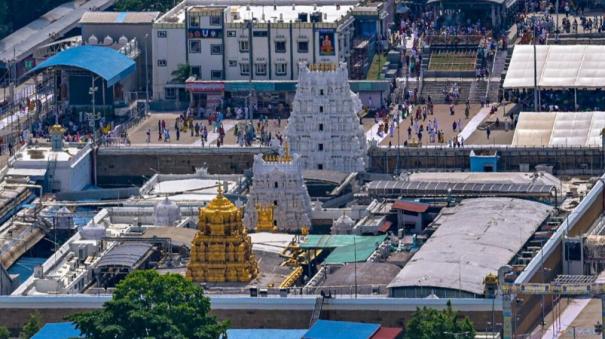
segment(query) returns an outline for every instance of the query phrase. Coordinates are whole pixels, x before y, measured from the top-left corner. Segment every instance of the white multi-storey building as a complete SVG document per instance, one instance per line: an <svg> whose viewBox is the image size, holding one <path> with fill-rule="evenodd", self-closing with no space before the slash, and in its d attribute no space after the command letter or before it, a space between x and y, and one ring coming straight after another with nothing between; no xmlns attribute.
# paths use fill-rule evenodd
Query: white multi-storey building
<svg viewBox="0 0 605 339"><path fill-rule="evenodd" d="M312 70L301 64L296 94L292 104L292 110L288 123L286 134L293 152L300 154L303 168L307 169L330 170L348 172L357 172L364 171L366 165L367 149L365 134L357 113L361 111L363 105L357 94L350 90L346 65L342 63L338 66L334 65L313 65Z"/></svg>
<svg viewBox="0 0 605 339"><path fill-rule="evenodd" d="M298 64L302 62L310 64L348 62L354 33L352 10L357 2L352 0L342 0L332 5L316 5L310 0L296 0L292 2L278 1L267 2L257 1L250 5L239 0L229 0L215 3L189 0L181 3L158 19L153 26L152 38L153 54L153 93L156 100L174 100L180 92L184 98L184 84L173 81L173 72L182 64L191 65L191 74L198 79L210 81L237 80L295 80L298 76Z"/></svg>
<svg viewBox="0 0 605 339"><path fill-rule="evenodd" d="M311 211L311 200L304 182L300 159L297 154L290 155L286 145L284 154L274 159L265 160L261 154L256 155L253 164L253 183L247 201L243 223L248 229L255 229L259 218L257 208L273 208L273 224L277 229L285 231L293 231L300 230L304 227L311 227L310 219Z"/></svg>

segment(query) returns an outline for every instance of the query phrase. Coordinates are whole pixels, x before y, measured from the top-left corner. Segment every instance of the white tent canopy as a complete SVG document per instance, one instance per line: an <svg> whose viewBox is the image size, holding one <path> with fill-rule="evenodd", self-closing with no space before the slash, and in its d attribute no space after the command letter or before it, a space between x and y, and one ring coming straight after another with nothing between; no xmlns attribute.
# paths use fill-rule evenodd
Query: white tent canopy
<svg viewBox="0 0 605 339"><path fill-rule="evenodd" d="M605 88L605 46L599 45L536 45L537 83L540 88L564 89L575 88ZM516 45L509 66L503 85L504 89L534 88L534 45Z"/></svg>
<svg viewBox="0 0 605 339"><path fill-rule="evenodd" d="M601 139L601 134L604 127L605 129L605 112L522 112L519 117L512 143L513 146L599 146L602 144Z"/></svg>

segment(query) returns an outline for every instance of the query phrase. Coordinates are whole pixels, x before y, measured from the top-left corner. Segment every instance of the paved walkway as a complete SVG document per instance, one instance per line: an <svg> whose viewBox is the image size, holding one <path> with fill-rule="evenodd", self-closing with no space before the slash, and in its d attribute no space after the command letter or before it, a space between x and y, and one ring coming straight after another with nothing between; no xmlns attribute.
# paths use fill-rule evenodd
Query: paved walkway
<svg viewBox="0 0 605 339"><path fill-rule="evenodd" d="M218 139L219 135L217 132L212 132L212 128L208 132L208 139L206 143L204 144L207 146L213 144ZM233 120L226 120L224 121L223 122L223 128L225 131L225 133L229 132L236 124L237 122ZM194 145L201 146L201 139L198 138L193 144ZM238 146L240 145L234 144L226 144L223 146Z"/></svg>
<svg viewBox="0 0 605 339"><path fill-rule="evenodd" d="M467 122L462 131L457 135L462 138L463 136L464 140L468 140L470 136L474 133L480 124L486 119L490 112L491 104L480 109L478 113L474 116Z"/></svg>

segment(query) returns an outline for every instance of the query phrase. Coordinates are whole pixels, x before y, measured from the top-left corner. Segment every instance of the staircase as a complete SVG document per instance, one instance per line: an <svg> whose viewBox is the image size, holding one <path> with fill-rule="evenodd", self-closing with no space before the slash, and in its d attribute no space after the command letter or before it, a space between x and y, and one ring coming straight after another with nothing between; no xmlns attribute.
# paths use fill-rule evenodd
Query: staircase
<svg viewBox="0 0 605 339"><path fill-rule="evenodd" d="M487 81L485 80L476 80L478 81L473 81L470 87L470 89L468 99L470 103L480 103L485 98L487 89Z"/></svg>
<svg viewBox="0 0 605 339"><path fill-rule="evenodd" d="M309 327L310 327L318 320L319 320L323 306L324 301L325 297L323 296L317 296L313 312L311 318Z"/></svg>
<svg viewBox="0 0 605 339"><path fill-rule="evenodd" d="M429 95L433 103L437 104L441 104L445 103L445 96L443 93L444 89L450 88L453 83L457 83L460 91L460 96L457 103L464 103L469 96L471 88L472 82L468 81L459 81L433 80L425 79L422 91L422 95L427 99Z"/></svg>
<svg viewBox="0 0 605 339"><path fill-rule="evenodd" d="M45 189L47 192L51 192L55 191L56 187L55 188L56 183L54 179L55 174L56 170L57 160L57 154L54 152L52 152L49 157L49 161L47 167L45 182Z"/></svg>

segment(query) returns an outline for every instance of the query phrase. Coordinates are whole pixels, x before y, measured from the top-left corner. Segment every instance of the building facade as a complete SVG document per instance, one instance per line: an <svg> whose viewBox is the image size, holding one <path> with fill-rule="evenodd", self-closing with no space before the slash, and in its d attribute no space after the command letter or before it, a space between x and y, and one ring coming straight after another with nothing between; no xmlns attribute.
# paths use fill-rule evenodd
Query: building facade
<svg viewBox="0 0 605 339"><path fill-rule="evenodd" d="M255 156L253 167L253 183L248 197L244 219L244 225L249 229L258 229L262 211L272 208L272 221L273 225L277 230L290 231L300 230L304 227L310 228L311 201L305 185L299 156L295 154L290 155L287 143L282 156L264 158L261 154Z"/></svg>
<svg viewBox="0 0 605 339"><path fill-rule="evenodd" d="M152 35L153 57L153 91L155 100L190 100L184 92L185 84L174 80L173 72L182 64L191 65L191 76L197 79L208 81L243 80L255 81L260 80L295 80L298 76L298 63L335 63L348 61L354 34L353 17L350 13L355 3L339 5L299 5L295 2L287 4L246 6L226 5L221 6L203 5L193 5L183 2L158 19L154 24ZM193 99L195 105L205 104L196 101L218 100L201 96Z"/></svg>
<svg viewBox="0 0 605 339"><path fill-rule="evenodd" d="M350 90L346 65L341 63L340 65L312 65L311 70L305 65L300 65L299 81L287 127L286 134L293 152L300 154L301 166L306 169L329 170L347 172L357 172L364 171L366 166L367 146L365 134L357 113L361 111L362 105L358 95Z"/></svg>

